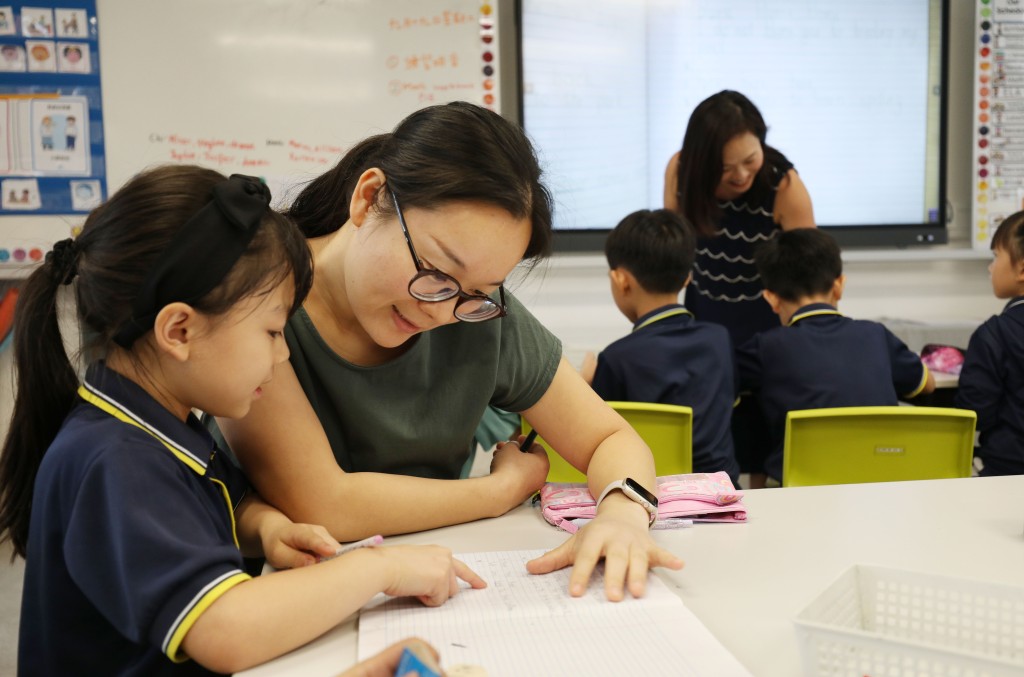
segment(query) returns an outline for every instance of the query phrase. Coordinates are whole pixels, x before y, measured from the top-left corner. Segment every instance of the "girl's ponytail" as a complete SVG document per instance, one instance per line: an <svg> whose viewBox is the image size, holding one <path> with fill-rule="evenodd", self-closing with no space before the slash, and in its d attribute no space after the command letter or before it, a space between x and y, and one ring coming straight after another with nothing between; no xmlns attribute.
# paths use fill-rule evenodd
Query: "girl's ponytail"
<svg viewBox="0 0 1024 677"><path fill-rule="evenodd" d="M15 314L13 348L15 357L16 391L13 414L0 457L0 541L11 540L16 556L25 554L35 478L44 455L74 403L78 384L77 375L66 353L58 322L58 290L74 278L77 264L77 247L74 241L66 240L56 245L42 266L32 273L19 293Z"/></svg>

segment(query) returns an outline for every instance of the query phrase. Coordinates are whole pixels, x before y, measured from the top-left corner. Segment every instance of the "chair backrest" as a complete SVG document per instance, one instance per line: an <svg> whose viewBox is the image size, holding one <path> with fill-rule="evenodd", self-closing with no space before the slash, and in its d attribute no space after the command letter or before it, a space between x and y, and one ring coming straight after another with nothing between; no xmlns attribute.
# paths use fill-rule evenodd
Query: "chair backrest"
<svg viewBox="0 0 1024 677"><path fill-rule="evenodd" d="M976 414L972 411L948 408L893 406L813 409L788 412L786 425L783 466L783 486L799 486L969 477L973 453Z"/></svg>
<svg viewBox="0 0 1024 677"><path fill-rule="evenodd" d="M692 472L692 435L693 417L692 408L666 404L611 401L607 403L625 418L652 450L655 462L656 472L659 476ZM537 440L547 451L550 462L550 468L547 480L551 482L586 482L585 476L552 450L539 436ZM530 429L524 419L522 426L524 433Z"/></svg>

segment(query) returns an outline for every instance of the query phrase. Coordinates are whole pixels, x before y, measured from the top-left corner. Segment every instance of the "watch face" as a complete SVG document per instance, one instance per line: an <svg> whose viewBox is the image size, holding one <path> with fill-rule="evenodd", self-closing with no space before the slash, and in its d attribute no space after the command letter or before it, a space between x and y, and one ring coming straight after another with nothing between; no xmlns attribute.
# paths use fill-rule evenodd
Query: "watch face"
<svg viewBox="0 0 1024 677"><path fill-rule="evenodd" d="M626 478L624 481L626 486L652 505L656 507L658 506L658 499L657 497L631 478Z"/></svg>

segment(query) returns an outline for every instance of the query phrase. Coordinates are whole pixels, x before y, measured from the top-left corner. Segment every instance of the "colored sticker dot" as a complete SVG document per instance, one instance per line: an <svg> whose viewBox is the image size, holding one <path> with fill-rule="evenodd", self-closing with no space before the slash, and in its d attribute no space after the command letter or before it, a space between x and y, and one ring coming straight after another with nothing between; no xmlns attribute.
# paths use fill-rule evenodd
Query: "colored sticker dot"
<svg viewBox="0 0 1024 677"><path fill-rule="evenodd" d="M481 37L482 42L486 44L491 44L493 40L493 35L489 34L486 34Z"/></svg>
<svg viewBox="0 0 1024 677"><path fill-rule="evenodd" d="M480 8L481 15L485 16L489 16L493 10L491 5L487 4L483 4Z"/></svg>
<svg viewBox="0 0 1024 677"><path fill-rule="evenodd" d="M482 55L483 60L488 63L489 63L494 60L493 59L493 53L489 51L485 51Z"/></svg>
<svg viewBox="0 0 1024 677"><path fill-rule="evenodd" d="M981 74L979 77L979 82L983 84L987 84L990 80L990 76L987 74Z"/></svg>
<svg viewBox="0 0 1024 677"><path fill-rule="evenodd" d="M982 62L980 65L980 69L983 70L989 70L991 66L990 62Z"/></svg>
<svg viewBox="0 0 1024 677"><path fill-rule="evenodd" d="M979 176L983 178L987 177L989 173L987 169L983 168L979 170Z"/></svg>
<svg viewBox="0 0 1024 677"><path fill-rule="evenodd" d="M985 110L989 108L989 102L986 100L984 100L979 103L979 108L983 110Z"/></svg>
<svg viewBox="0 0 1024 677"><path fill-rule="evenodd" d="M987 135L989 132L989 128L986 126L981 126L979 129L979 134L983 135Z"/></svg>
<svg viewBox="0 0 1024 677"><path fill-rule="evenodd" d="M979 142L979 147L982 148L986 148L988 144L988 143L987 139L981 139Z"/></svg>
<svg viewBox="0 0 1024 677"><path fill-rule="evenodd" d="M43 256L43 252L38 248L34 248L29 251L29 258L33 261L37 261L41 260Z"/></svg>
<svg viewBox="0 0 1024 677"><path fill-rule="evenodd" d="M991 16L991 9L989 8L983 8L980 13L982 17L987 18Z"/></svg>
<svg viewBox="0 0 1024 677"><path fill-rule="evenodd" d="M977 198L978 203L983 203L987 202L988 196L985 194L979 194Z"/></svg>
<svg viewBox="0 0 1024 677"><path fill-rule="evenodd" d="M484 103L489 104L493 104L494 102L494 95L490 93L486 93L483 98Z"/></svg>
<svg viewBox="0 0 1024 677"><path fill-rule="evenodd" d="M983 155L979 156L978 160L979 164L984 165L988 164L988 157Z"/></svg>
<svg viewBox="0 0 1024 677"><path fill-rule="evenodd" d="M987 97L990 93L990 91L988 87L981 87L979 90L979 94L983 97Z"/></svg>
<svg viewBox="0 0 1024 677"><path fill-rule="evenodd" d="M9 260L11 255L8 249L0 249L0 262L5 262Z"/></svg>
<svg viewBox="0 0 1024 677"><path fill-rule="evenodd" d="M483 82L483 86L485 90L489 91L493 89L494 87L494 81L490 79L485 79Z"/></svg>
<svg viewBox="0 0 1024 677"><path fill-rule="evenodd" d="M493 75L494 73L494 68L490 65L485 65L482 72L485 76L489 77Z"/></svg>
<svg viewBox="0 0 1024 677"><path fill-rule="evenodd" d="M22 249L18 248L13 251L13 257L15 261L23 261L26 257L26 252Z"/></svg>
<svg viewBox="0 0 1024 677"><path fill-rule="evenodd" d="M983 57L988 57L991 51L989 47L982 47L980 51L980 55Z"/></svg>
<svg viewBox="0 0 1024 677"><path fill-rule="evenodd" d="M982 35L980 39L982 43L983 44L987 44L991 41L991 36L987 33L982 34Z"/></svg>
<svg viewBox="0 0 1024 677"><path fill-rule="evenodd" d="M980 181L978 184L978 189L983 191L988 189L988 185L987 181Z"/></svg>
<svg viewBox="0 0 1024 677"><path fill-rule="evenodd" d="M990 122L989 121L989 115L986 113L983 113L979 114L979 122L984 123Z"/></svg>
<svg viewBox="0 0 1024 677"><path fill-rule="evenodd" d="M991 27L991 22L987 21L983 21L980 26L982 30L988 31Z"/></svg>

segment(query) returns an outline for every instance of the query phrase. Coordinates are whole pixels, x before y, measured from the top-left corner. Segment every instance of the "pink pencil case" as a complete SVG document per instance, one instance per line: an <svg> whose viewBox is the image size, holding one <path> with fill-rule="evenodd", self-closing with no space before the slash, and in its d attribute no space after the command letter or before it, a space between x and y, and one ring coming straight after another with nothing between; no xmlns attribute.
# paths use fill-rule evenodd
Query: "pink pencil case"
<svg viewBox="0 0 1024 677"><path fill-rule="evenodd" d="M653 528L673 528L672 520L688 520L703 522L744 522L747 518L746 508L742 503L743 491L736 490L726 472L669 475L657 478L657 491L659 499L658 519ZM570 533L575 533L579 527L574 520L590 520L596 516L596 502L585 483L548 483L541 489L540 496L542 513L546 521Z"/></svg>

